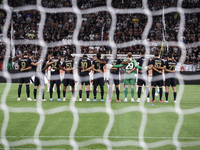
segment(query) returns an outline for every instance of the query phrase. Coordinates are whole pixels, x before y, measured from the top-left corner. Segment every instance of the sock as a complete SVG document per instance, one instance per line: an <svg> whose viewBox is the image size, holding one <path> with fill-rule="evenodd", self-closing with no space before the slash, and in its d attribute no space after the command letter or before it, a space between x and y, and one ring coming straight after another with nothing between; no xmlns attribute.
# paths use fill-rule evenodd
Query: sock
<svg viewBox="0 0 200 150"><path fill-rule="evenodd" d="M60 85L58 83L57 87L57 91L58 99L60 99Z"/></svg>
<svg viewBox="0 0 200 150"><path fill-rule="evenodd" d="M50 81L48 81L47 84L47 91L51 90L50 89Z"/></svg>
<svg viewBox="0 0 200 150"><path fill-rule="evenodd" d="M174 92L174 102L176 99L176 92Z"/></svg>
<svg viewBox="0 0 200 150"><path fill-rule="evenodd" d="M150 92L148 87L146 87L146 90L147 98L149 98L150 94L149 95Z"/></svg>
<svg viewBox="0 0 200 150"><path fill-rule="evenodd" d="M128 92L128 87L125 87L125 98L127 98Z"/></svg>
<svg viewBox="0 0 200 150"><path fill-rule="evenodd" d="M109 101L112 97L112 87L109 87L109 94L108 92L109 96Z"/></svg>
<svg viewBox="0 0 200 150"><path fill-rule="evenodd" d="M104 86L99 87L101 88L101 99L103 99L104 93Z"/></svg>
<svg viewBox="0 0 200 150"><path fill-rule="evenodd" d="M159 92L160 96L160 100L162 100L162 95L163 91L162 88L159 88L160 94Z"/></svg>
<svg viewBox="0 0 200 150"><path fill-rule="evenodd" d="M89 98L90 91L86 91L87 98Z"/></svg>
<svg viewBox="0 0 200 150"><path fill-rule="evenodd" d="M119 100L119 89L120 88L116 87L116 92L117 100Z"/></svg>
<svg viewBox="0 0 200 150"><path fill-rule="evenodd" d="M19 85L18 90L18 96L20 99L22 85Z"/></svg>
<svg viewBox="0 0 200 150"><path fill-rule="evenodd" d="M42 99L44 99L44 89L41 89Z"/></svg>
<svg viewBox="0 0 200 150"><path fill-rule="evenodd" d="M79 90L79 98L82 98L82 90Z"/></svg>
<svg viewBox="0 0 200 150"><path fill-rule="evenodd" d="M141 87L138 87L138 98L140 98L141 94Z"/></svg>
<svg viewBox="0 0 200 150"><path fill-rule="evenodd" d="M90 83L90 89L92 92L92 83Z"/></svg>
<svg viewBox="0 0 200 150"><path fill-rule="evenodd" d="M36 99L37 89L34 89L34 99Z"/></svg>
<svg viewBox="0 0 200 150"><path fill-rule="evenodd" d="M63 90L63 96L64 98L66 94L66 90Z"/></svg>
<svg viewBox="0 0 200 150"><path fill-rule="evenodd" d="M131 97L134 98L134 87L131 87Z"/></svg>
<svg viewBox="0 0 200 150"><path fill-rule="evenodd" d="M95 100L96 98L97 90L96 92L97 86L94 86L93 92L94 98Z"/></svg>
<svg viewBox="0 0 200 150"><path fill-rule="evenodd" d="M154 101L155 99L155 88L152 88L152 97Z"/></svg>
<svg viewBox="0 0 200 150"><path fill-rule="evenodd" d="M170 93L166 92L165 95L166 101L168 101L168 94Z"/></svg>
<svg viewBox="0 0 200 150"><path fill-rule="evenodd" d="M26 90L27 96L29 99L30 95L30 90L29 85L26 85Z"/></svg>
<svg viewBox="0 0 200 150"><path fill-rule="evenodd" d="M51 84L50 87L50 92L49 90L50 94L50 98L52 98L53 90L53 84Z"/></svg>

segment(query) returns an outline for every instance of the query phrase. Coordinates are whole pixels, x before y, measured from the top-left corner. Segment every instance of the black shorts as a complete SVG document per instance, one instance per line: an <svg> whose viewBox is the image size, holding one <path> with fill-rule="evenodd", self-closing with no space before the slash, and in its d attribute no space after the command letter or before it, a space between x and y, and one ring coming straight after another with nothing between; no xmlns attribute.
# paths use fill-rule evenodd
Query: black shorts
<svg viewBox="0 0 200 150"><path fill-rule="evenodd" d="M86 85L90 85L90 81L89 76L80 76L80 83L81 85L85 84Z"/></svg>
<svg viewBox="0 0 200 150"><path fill-rule="evenodd" d="M171 85L172 86L176 86L176 79L174 78L169 78L165 80L165 86L170 86Z"/></svg>
<svg viewBox="0 0 200 150"><path fill-rule="evenodd" d="M160 86L158 87L163 86L163 80L159 80L157 81L153 81L151 82L151 86Z"/></svg>
<svg viewBox="0 0 200 150"><path fill-rule="evenodd" d="M43 76L42 78L35 77L34 86L40 86L38 85L43 86L45 85L45 81Z"/></svg>
<svg viewBox="0 0 200 150"><path fill-rule="evenodd" d="M139 86L145 85L146 87L146 82L148 86L149 85L149 81L145 81L144 79L138 79L137 84ZM147 78L147 80L148 80L148 79Z"/></svg>
<svg viewBox="0 0 200 150"><path fill-rule="evenodd" d="M61 81L59 80L50 80L50 85L55 84L60 85L61 83Z"/></svg>
<svg viewBox="0 0 200 150"><path fill-rule="evenodd" d="M108 80L109 84L113 85L112 84L114 83L115 85L119 85L120 81L119 83L119 79L110 79Z"/></svg>
<svg viewBox="0 0 200 150"><path fill-rule="evenodd" d="M21 78L19 79L19 83L30 83L30 77L26 77L28 78Z"/></svg>
<svg viewBox="0 0 200 150"><path fill-rule="evenodd" d="M75 84L74 80L72 79L65 79L62 81L64 86L68 86L69 85L73 87Z"/></svg>
<svg viewBox="0 0 200 150"><path fill-rule="evenodd" d="M101 85L99 86L104 86L104 78L98 78L93 80L93 85L96 86Z"/></svg>

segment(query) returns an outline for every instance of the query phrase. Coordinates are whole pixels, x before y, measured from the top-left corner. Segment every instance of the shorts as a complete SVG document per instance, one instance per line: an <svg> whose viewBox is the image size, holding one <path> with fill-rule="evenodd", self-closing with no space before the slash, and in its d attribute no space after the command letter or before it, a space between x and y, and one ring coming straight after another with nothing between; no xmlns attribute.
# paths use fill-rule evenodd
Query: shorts
<svg viewBox="0 0 200 150"><path fill-rule="evenodd" d="M108 81L111 86L114 82L115 85L119 85L120 81L119 83L119 78L118 80L116 79L109 79Z"/></svg>
<svg viewBox="0 0 200 150"><path fill-rule="evenodd" d="M149 85L149 79L145 81L144 79L139 79L138 78L137 85L141 86L144 85L146 85L144 86Z"/></svg>
<svg viewBox="0 0 200 150"><path fill-rule="evenodd" d="M50 85L54 84L59 85L61 84L61 81L59 80L50 80Z"/></svg>
<svg viewBox="0 0 200 150"><path fill-rule="evenodd" d="M166 78L165 85L167 86L171 86L169 85L173 86L171 87L176 86L176 79L174 78L168 78L167 80Z"/></svg>
<svg viewBox="0 0 200 150"><path fill-rule="evenodd" d="M104 78L98 78L93 80L93 85L96 86L101 85L99 86L104 86Z"/></svg>
<svg viewBox="0 0 200 150"><path fill-rule="evenodd" d="M30 83L30 77L26 77L28 78L21 78L19 79L19 83Z"/></svg>
<svg viewBox="0 0 200 150"><path fill-rule="evenodd" d="M160 76L154 76L152 77L151 86L160 86L158 87L163 86L163 80L162 75Z"/></svg>
<svg viewBox="0 0 200 150"><path fill-rule="evenodd" d="M40 86L38 85L42 86L45 86L45 82L44 77L41 78L35 77L34 86Z"/></svg>
<svg viewBox="0 0 200 150"><path fill-rule="evenodd" d="M135 79L125 79L124 82L125 85L129 85L130 82L130 85L135 85Z"/></svg>
<svg viewBox="0 0 200 150"><path fill-rule="evenodd" d="M149 85L149 76L146 76L146 78L142 76L144 75L139 74L138 76L137 85L142 86L143 85L147 86L145 85Z"/></svg>
<svg viewBox="0 0 200 150"><path fill-rule="evenodd" d="M80 81L81 79L80 83L81 85L85 84L86 85L90 85L90 81L89 76L80 76Z"/></svg>
<svg viewBox="0 0 200 150"><path fill-rule="evenodd" d="M64 86L68 86L69 85L73 87L75 84L74 80L72 79L65 79L62 81Z"/></svg>

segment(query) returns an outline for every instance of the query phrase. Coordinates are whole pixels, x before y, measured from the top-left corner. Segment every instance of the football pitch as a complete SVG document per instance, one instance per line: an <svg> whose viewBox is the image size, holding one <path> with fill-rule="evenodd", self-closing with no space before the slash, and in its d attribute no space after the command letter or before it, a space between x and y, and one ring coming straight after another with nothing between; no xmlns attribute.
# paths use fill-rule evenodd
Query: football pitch
<svg viewBox="0 0 200 150"><path fill-rule="evenodd" d="M200 149L200 145L196 144L200 142L200 112L189 113L200 108L200 85L184 85L184 89L180 104L180 109L176 111L171 88L170 87L169 103L158 103L158 97L156 97L156 101L154 104L145 102L144 107L147 113L146 115L147 119L145 124L144 119L144 115L140 109L142 103L130 102L130 92L128 95L128 102L124 103L123 85L121 85L120 99L123 101L119 103L116 102L116 96L113 92L113 100L110 105L100 101L100 92L97 93L97 102L86 102L85 99L86 94L83 89L83 102L75 102L76 110L78 111L77 116L74 116L72 110L68 109L70 105L71 92L66 93L67 98L65 102L57 102L57 94L55 91L53 94L54 101L50 102L49 99L49 93L45 92L45 96L46 102L39 103L35 102L27 102L25 85L23 85L22 90L21 101L17 103L17 96L18 84L10 84L11 87L6 98L6 102L9 113L4 111L3 110L3 95L6 84L0 83L1 110L0 117L1 132L1 139L6 138L8 141L11 149L36 149L37 147L34 143L35 135L39 134L39 138L42 144L42 149L73 149L68 140L74 138L80 146L79 149L107 149L106 142L102 139L107 137L113 146L112 149L143 149L140 145L141 139L145 141L150 149L161 149L168 150L177 149L173 142L173 138L177 138L183 150L196 150ZM73 125L74 127L74 117L78 119L78 124L76 129L74 130L75 136L71 137ZM115 115L113 116L114 120L112 122L112 115L109 115L106 111L106 106L111 107ZM37 112L37 107L42 107L46 115L40 116ZM31 97L33 100L33 86L31 83L30 90ZM41 131L38 125L42 118L44 119L41 129ZM107 86L105 84L105 100L108 93ZM112 124L111 130L110 131L107 124ZM90 99L93 100L93 93L90 93ZM0 149L5 149L2 143L2 139ZM134 99L137 100L137 94L135 91ZM181 111L188 114L179 115ZM4 117L10 117L6 126L6 122L7 118ZM49 146L45 143L52 141ZM141 126L145 129L141 132ZM165 95L163 93L163 100L165 99ZM110 133L106 134L105 129ZM177 91L179 91L179 86L177 86ZM178 137L175 137L176 133L178 133ZM95 143L95 139L100 142ZM142 137L139 135L144 132ZM194 141L194 144L188 143ZM23 110L29 111L24 113ZM61 91L61 99L62 97L62 89ZM126 144L128 140L130 144ZM132 109L134 111L128 111Z"/></svg>

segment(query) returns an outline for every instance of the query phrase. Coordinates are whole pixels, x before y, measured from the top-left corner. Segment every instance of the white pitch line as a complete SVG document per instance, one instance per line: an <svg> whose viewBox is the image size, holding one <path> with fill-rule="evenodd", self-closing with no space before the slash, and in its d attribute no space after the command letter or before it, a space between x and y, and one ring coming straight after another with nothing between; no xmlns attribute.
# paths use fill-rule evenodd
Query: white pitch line
<svg viewBox="0 0 200 150"><path fill-rule="evenodd" d="M108 136L108 138L119 139L138 139L142 138L149 139L171 139L174 137L143 137L127 136ZM40 138L69 138L72 136L37 136ZM36 138L36 136L6 136L6 138ZM103 138L103 136L74 136L74 138ZM200 140L200 137L178 137L176 138L183 139L189 139Z"/></svg>

